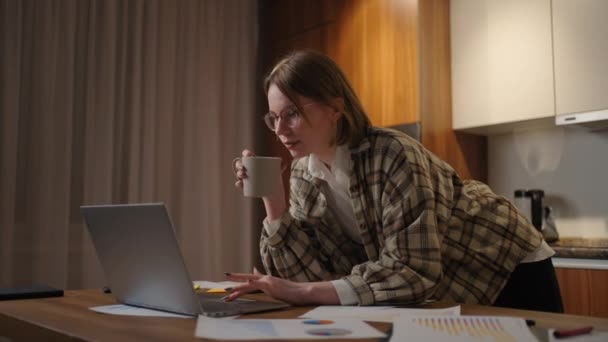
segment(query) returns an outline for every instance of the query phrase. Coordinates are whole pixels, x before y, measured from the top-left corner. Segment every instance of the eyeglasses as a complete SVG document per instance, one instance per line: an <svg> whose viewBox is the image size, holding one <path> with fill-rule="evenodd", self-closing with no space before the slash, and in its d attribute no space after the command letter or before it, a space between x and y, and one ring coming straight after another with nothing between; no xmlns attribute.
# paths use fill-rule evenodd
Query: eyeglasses
<svg viewBox="0 0 608 342"><path fill-rule="evenodd" d="M301 121L302 116L299 110L294 106L292 105L283 110L278 115L271 111L264 115L263 119L268 128L273 131L276 131L277 125L279 118L290 128L296 127ZM314 103L315 102L311 102L301 105L301 107L304 107Z"/></svg>
<svg viewBox="0 0 608 342"><path fill-rule="evenodd" d="M272 112L266 113L263 118L265 123L270 130L276 131L277 124L279 117L284 123L284 124L291 128L295 127L300 123L301 119L301 115L297 108L291 107L284 110L278 115Z"/></svg>

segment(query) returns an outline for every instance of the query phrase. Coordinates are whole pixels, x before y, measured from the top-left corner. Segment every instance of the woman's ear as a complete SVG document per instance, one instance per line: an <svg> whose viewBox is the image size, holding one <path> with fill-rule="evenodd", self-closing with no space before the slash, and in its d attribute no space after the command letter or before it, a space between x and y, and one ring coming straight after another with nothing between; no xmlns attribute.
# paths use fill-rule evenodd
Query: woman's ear
<svg viewBox="0 0 608 342"><path fill-rule="evenodd" d="M344 112L345 107L344 100L344 99L340 97L333 98L332 105L334 112L332 117L335 121L336 120L340 119Z"/></svg>

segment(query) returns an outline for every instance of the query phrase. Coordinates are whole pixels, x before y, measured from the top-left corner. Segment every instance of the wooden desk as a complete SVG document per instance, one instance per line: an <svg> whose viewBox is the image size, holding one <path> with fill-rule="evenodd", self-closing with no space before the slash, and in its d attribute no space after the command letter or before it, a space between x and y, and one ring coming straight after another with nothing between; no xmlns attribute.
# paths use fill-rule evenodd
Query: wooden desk
<svg viewBox="0 0 608 342"><path fill-rule="evenodd" d="M161 340L182 341L202 341L194 338L195 319L120 316L100 314L87 309L90 307L117 303L112 296L96 290L65 291L65 297L27 300L0 301L0 341L5 342L2 337L17 341L63 341L86 340L109 341L157 341ZM461 305L463 315L490 315L522 317L535 320L540 327L568 328L586 325L591 325L600 330L608 330L608 319L569 315L556 314L473 305ZM296 318L313 307L295 307L288 309L246 316L253 318ZM373 325L385 332L391 327L389 323L377 323ZM436 308L449 306L450 303L434 303L423 306Z"/></svg>

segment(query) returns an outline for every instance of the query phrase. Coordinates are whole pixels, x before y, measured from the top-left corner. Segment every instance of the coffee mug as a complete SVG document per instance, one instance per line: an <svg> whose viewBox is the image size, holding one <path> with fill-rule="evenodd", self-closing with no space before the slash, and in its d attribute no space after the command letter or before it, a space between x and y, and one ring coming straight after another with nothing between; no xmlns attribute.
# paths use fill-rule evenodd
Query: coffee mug
<svg viewBox="0 0 608 342"><path fill-rule="evenodd" d="M247 173L247 178L243 179L243 194L247 197L263 197L274 194L279 187L281 179L281 158L273 157L245 156L247 157L235 158L232 164L234 172L236 173L236 162L240 160L245 168Z"/></svg>

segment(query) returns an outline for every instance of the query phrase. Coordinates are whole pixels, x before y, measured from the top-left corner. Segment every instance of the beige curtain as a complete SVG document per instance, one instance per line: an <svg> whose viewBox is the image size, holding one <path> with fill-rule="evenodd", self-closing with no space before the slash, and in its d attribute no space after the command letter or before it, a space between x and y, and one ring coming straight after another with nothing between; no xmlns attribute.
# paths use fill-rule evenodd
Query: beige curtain
<svg viewBox="0 0 608 342"><path fill-rule="evenodd" d="M257 116L255 108L257 23L256 1L226 0L209 1L155 0L0 0L0 286L41 283L63 288L97 287L104 284L103 275L79 211L81 204L165 202L170 212L188 269L194 279L223 279L223 271L250 271L256 253L257 236L252 204L234 190L231 161L245 146L253 146Z"/></svg>

